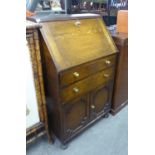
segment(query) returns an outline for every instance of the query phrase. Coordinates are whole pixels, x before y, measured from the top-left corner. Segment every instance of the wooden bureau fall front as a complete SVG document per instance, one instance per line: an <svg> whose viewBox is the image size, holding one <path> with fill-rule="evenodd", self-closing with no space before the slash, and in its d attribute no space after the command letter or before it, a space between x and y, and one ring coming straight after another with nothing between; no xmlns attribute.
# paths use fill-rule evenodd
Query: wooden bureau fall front
<svg viewBox="0 0 155 155"><path fill-rule="evenodd" d="M43 67L44 82L47 105L49 123L49 127L60 140L62 144L66 144L70 140L101 117L107 117L111 107L111 101L115 71L115 67L117 58L117 50L110 35L105 26L100 15L89 15L65 15L61 15L61 18L51 17L45 19L39 19L42 26L40 30L40 45Z"/></svg>

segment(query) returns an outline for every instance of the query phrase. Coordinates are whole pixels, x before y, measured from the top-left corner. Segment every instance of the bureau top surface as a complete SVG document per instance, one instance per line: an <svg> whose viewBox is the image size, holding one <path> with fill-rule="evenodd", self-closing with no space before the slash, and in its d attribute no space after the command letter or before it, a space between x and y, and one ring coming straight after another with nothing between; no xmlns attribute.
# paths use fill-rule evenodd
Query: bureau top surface
<svg viewBox="0 0 155 155"><path fill-rule="evenodd" d="M58 71L62 71L78 65L98 59L115 53L117 50L114 44L112 39L103 23L102 18L98 17L95 17L90 19L86 18L80 19L74 19L62 21L43 22L42 24L41 33L47 46L51 56L53 60Z"/></svg>
<svg viewBox="0 0 155 155"><path fill-rule="evenodd" d="M96 14L89 13L79 14L55 14L48 12L39 12L37 13L33 16L27 17L28 20L38 23L46 22L55 21L61 21L68 20L77 19L81 19L85 18L86 20L86 18L90 19L88 18L100 17L100 15Z"/></svg>

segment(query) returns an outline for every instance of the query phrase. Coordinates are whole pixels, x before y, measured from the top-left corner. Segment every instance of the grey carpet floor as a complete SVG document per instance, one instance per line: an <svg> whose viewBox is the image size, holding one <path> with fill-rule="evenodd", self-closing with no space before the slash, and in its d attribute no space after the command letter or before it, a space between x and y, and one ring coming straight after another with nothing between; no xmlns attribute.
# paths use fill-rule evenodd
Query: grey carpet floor
<svg viewBox="0 0 155 155"><path fill-rule="evenodd" d="M65 150L60 149L60 143L57 139L54 144L49 144L45 136L39 139L27 147L27 155L127 155L128 153L128 107L126 106L125 108L121 110L118 114L114 116L110 115L109 118L100 120L77 137L70 142L68 148Z"/></svg>

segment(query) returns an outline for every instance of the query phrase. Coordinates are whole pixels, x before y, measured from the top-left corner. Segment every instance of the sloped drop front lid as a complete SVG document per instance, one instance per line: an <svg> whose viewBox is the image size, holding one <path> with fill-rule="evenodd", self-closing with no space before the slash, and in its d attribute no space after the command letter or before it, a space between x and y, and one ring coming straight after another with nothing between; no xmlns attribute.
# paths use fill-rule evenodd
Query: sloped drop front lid
<svg viewBox="0 0 155 155"><path fill-rule="evenodd" d="M60 21L50 21L42 23L42 26L41 33L47 45L49 51L58 71L59 72L78 65L98 59L112 54L116 52L117 52L117 50L102 20L100 17L95 18L85 19L76 19Z"/></svg>

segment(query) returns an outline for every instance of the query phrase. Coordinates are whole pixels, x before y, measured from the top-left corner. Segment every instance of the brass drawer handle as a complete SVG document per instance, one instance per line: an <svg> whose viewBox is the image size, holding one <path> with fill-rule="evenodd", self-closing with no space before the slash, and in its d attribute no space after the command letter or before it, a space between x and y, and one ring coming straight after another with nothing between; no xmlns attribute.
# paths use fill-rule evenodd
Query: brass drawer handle
<svg viewBox="0 0 155 155"><path fill-rule="evenodd" d="M91 109L95 109L95 105L91 105Z"/></svg>
<svg viewBox="0 0 155 155"><path fill-rule="evenodd" d="M79 89L75 87L74 89L73 87L73 91L76 93L80 92L79 91Z"/></svg>
<svg viewBox="0 0 155 155"><path fill-rule="evenodd" d="M104 77L107 78L109 77L109 74L104 74Z"/></svg>
<svg viewBox="0 0 155 155"><path fill-rule="evenodd" d="M111 63L111 61L107 60L105 60L105 63L108 65L112 64Z"/></svg>
<svg viewBox="0 0 155 155"><path fill-rule="evenodd" d="M77 72L74 72L73 74L75 78L76 76L76 78L80 76L81 75Z"/></svg>
<svg viewBox="0 0 155 155"><path fill-rule="evenodd" d="M81 22L80 21L76 21L75 24L75 26L80 26L81 24Z"/></svg>

